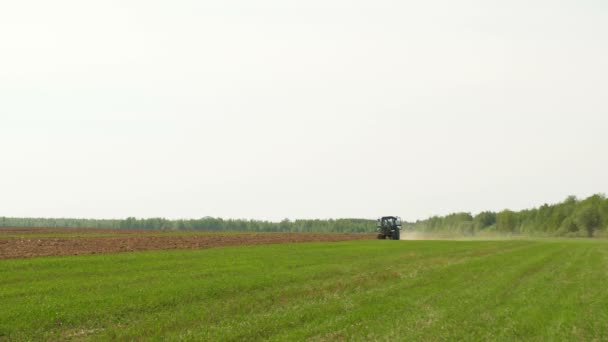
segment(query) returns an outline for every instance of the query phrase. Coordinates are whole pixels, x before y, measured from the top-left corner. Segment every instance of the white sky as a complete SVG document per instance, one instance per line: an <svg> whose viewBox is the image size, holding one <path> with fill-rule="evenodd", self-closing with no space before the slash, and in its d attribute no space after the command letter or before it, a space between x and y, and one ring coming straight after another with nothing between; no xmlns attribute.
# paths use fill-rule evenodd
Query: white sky
<svg viewBox="0 0 608 342"><path fill-rule="evenodd" d="M562 200L569 194L584 196L608 191L608 2L602 0L422 1L285 0L163 1L64 1L0 0L0 216L91 217L104 218L134 216L143 217L194 218L208 215L235 218L279 219L284 218L374 217L394 213L410 220L457 211L519 209Z"/></svg>

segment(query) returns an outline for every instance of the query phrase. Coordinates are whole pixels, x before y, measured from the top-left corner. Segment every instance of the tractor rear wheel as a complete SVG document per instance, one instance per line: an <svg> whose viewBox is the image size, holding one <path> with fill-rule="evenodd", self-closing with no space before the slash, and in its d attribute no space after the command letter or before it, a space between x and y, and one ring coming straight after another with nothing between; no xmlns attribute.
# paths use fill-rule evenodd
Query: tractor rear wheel
<svg viewBox="0 0 608 342"><path fill-rule="evenodd" d="M385 236L382 234L378 234L377 237L377 239L385 239Z"/></svg>
<svg viewBox="0 0 608 342"><path fill-rule="evenodd" d="M392 235L392 239L395 240L400 240L400 232L399 230L395 230Z"/></svg>

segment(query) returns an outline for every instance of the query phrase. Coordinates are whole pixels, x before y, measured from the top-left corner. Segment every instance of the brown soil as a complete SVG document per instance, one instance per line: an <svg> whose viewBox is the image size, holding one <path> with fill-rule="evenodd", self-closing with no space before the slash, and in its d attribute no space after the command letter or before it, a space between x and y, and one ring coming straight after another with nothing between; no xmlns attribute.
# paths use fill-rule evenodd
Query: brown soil
<svg viewBox="0 0 608 342"><path fill-rule="evenodd" d="M152 233L156 234L166 232L161 230L119 229L109 229L87 228L36 228L6 227L0 227L0 237L3 235L25 235L34 234L38 235L43 234L99 234L128 235L136 235L148 233L148 234Z"/></svg>
<svg viewBox="0 0 608 342"><path fill-rule="evenodd" d="M43 256L57 256L125 252L152 250L177 249L197 249L230 246L310 242L329 242L353 240L373 239L376 235L370 234L342 234L320 233L259 233L188 235L173 235L157 236L151 235L140 232L128 231L132 234L123 234L119 236L97 237L38 237L0 238L0 259L36 257ZM35 233L50 233L65 232L66 230L60 229L44 230L36 229ZM100 234L101 230L95 230L83 229L87 232ZM22 230L14 229L11 234L23 234ZM102 230L106 232L118 232L115 230ZM75 231L70 229L69 233Z"/></svg>

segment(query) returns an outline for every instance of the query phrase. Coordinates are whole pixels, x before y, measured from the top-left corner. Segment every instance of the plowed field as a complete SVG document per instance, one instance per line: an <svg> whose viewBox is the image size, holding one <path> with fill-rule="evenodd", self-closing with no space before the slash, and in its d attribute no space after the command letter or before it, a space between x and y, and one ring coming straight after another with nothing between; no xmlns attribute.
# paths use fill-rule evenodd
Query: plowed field
<svg viewBox="0 0 608 342"><path fill-rule="evenodd" d="M125 252L148 250L177 249L197 249L228 246L310 242L328 242L369 239L375 238L374 234L341 234L319 233L240 233L236 234L232 232L226 234L214 232L203 232L199 235L195 233L187 235L180 235L159 231L143 231L100 229L71 229L1 228L0 233L0 259L48 256L73 255ZM42 234L79 234L78 236L56 237L36 236L28 237L28 235L40 235ZM107 234L111 236L86 236ZM14 237L5 237L10 235Z"/></svg>

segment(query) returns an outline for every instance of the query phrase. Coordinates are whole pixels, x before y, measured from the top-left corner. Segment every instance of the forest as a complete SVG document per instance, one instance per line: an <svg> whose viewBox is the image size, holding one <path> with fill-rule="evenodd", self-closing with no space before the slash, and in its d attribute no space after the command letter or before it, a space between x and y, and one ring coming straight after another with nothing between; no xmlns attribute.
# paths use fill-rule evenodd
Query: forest
<svg viewBox="0 0 608 342"><path fill-rule="evenodd" d="M608 226L608 199L602 194L597 194L581 200L569 195L563 202L552 204L544 204L540 207L518 211L506 209L498 212L486 211L474 215L468 212L454 213L443 216L436 216L414 222L404 222L404 230L431 233L446 233L470 236L482 233L488 234L544 236L589 237L606 235ZM256 232L333 232L354 233L375 232L376 220L366 219L299 219L293 220L285 219L279 222L239 219L226 219L210 217L182 220L170 220L163 218L91 219L59 218L30 218L0 217L0 227L96 228L179 230L243 231Z"/></svg>
<svg viewBox="0 0 608 342"><path fill-rule="evenodd" d="M554 204L544 204L540 207L518 211L506 209L499 212L486 211L473 215L467 212L455 213L444 216L437 216L407 224L410 230L425 232L456 233L466 235L474 235L480 233L518 234L536 236L592 237L605 234L608 226L608 199L602 194L596 194L580 201L574 196L569 196L562 202Z"/></svg>
<svg viewBox="0 0 608 342"><path fill-rule="evenodd" d="M139 218L131 217L124 219L84 219L62 218L24 218L0 217L0 227L28 227L61 228L100 228L123 229L147 229L170 230L195 230L261 232L329 232L358 233L371 232L375 230L375 220L357 219L333 219L325 220L315 219L311 220L305 219L291 220L287 219L277 222L258 220L234 219L227 219L208 217L198 219L176 220L170 220L163 218Z"/></svg>

